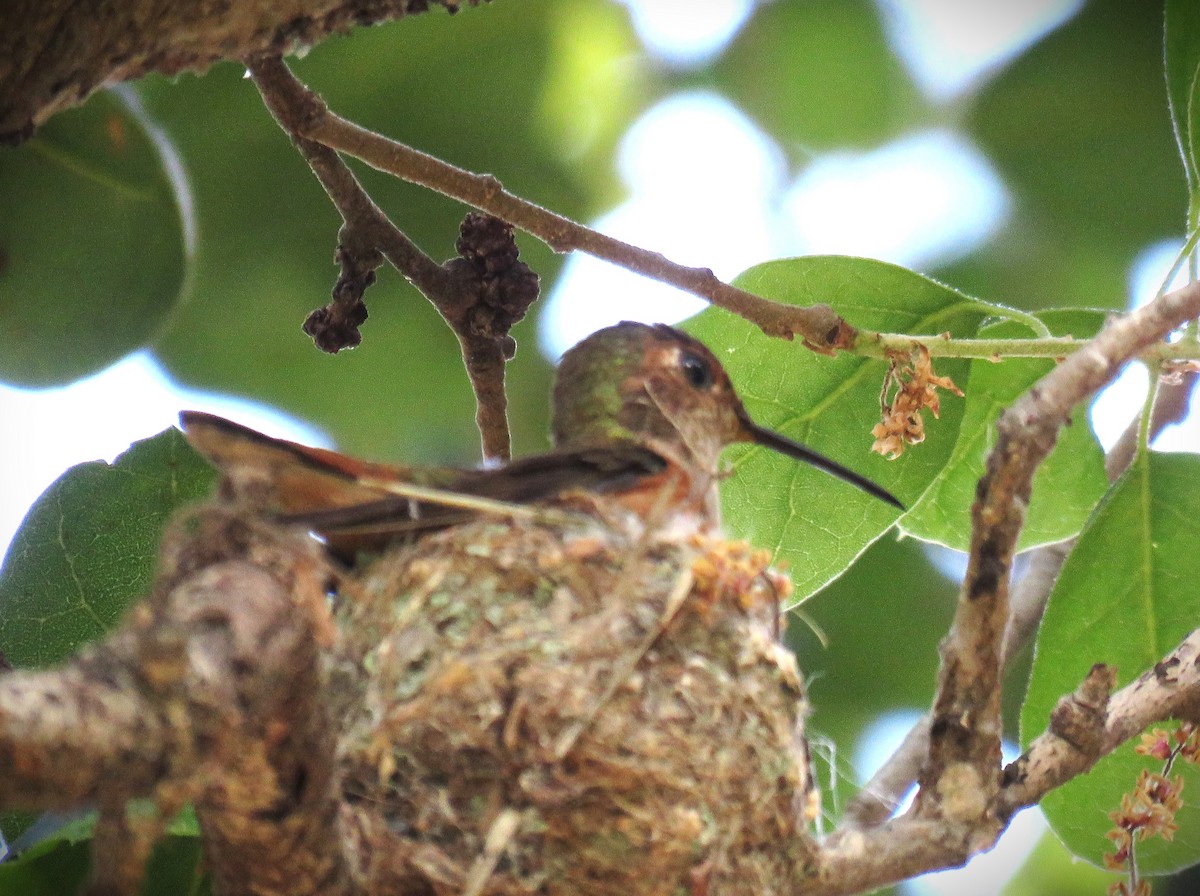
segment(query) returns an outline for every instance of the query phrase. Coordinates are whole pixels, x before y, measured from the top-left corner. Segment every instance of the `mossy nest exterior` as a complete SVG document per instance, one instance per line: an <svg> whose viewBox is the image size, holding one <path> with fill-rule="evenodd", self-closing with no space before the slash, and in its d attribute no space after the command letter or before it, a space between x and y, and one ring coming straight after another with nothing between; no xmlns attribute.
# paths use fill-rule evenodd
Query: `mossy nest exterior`
<svg viewBox="0 0 1200 896"><path fill-rule="evenodd" d="M567 514L548 521L482 521L458 526L387 554L346 585L340 653L342 671L353 670L361 686L341 746L344 787L361 844L374 867L363 872L404 892L438 894L766 894L790 892L804 875L815 847L806 832L811 793L803 731L804 694L793 656L779 644L779 605L789 582L769 569L767 553L717 538L649 536L634 524L601 525L588 515Z"/></svg>

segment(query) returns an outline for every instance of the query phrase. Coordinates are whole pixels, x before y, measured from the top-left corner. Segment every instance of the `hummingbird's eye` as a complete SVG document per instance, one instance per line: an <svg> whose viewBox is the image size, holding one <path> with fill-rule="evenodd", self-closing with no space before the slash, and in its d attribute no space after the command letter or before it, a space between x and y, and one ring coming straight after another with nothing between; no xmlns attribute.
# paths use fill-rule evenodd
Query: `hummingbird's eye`
<svg viewBox="0 0 1200 896"><path fill-rule="evenodd" d="M710 367L703 359L696 355L685 351L681 356L680 364L686 378L693 387L699 389L709 389L713 384L713 376Z"/></svg>

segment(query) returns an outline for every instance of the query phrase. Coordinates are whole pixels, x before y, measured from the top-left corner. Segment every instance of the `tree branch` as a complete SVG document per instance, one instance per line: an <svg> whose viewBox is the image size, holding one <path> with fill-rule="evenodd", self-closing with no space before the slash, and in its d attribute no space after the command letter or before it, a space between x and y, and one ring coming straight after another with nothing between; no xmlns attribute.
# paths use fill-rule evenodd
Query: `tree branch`
<svg viewBox="0 0 1200 896"><path fill-rule="evenodd" d="M153 71L170 76L184 71L203 72L216 62L243 58L254 53L290 53L358 25L380 23L422 11L434 4L453 10L479 0L244 0L236 4L180 3L169 0L131 0L117 4L104 0L10 0L0 4L0 143L18 142L31 136L35 128L57 112L81 102L101 86L138 78Z"/></svg>
<svg viewBox="0 0 1200 896"><path fill-rule="evenodd" d="M869 827L880 824L893 814L917 777L928 750L929 715L925 714L914 725L900 745L856 795L847 804L843 816L844 823L858 827ZM1014 656L1020 653L1036 633L1053 586L1064 562L1078 539L1073 538L1031 550L1027 570L1013 585L1010 610L1001 649L1001 667L1006 670ZM1191 394L1200 377L1188 372L1177 380L1162 382L1153 410L1150 431L1155 436L1168 426L1178 422L1186 415ZM1105 465L1109 483L1115 482L1128 467L1134 457L1140 426L1140 417L1131 421L1106 457Z"/></svg>
<svg viewBox="0 0 1200 896"><path fill-rule="evenodd" d="M888 884L913 877L930 870L962 865L974 852L967 829L960 825L951 826L943 821L906 818L886 822L869 832L845 827L836 831L822 844L818 876L809 884L797 889L804 896L842 896L870 892Z"/></svg>
<svg viewBox="0 0 1200 896"><path fill-rule="evenodd" d="M321 144L297 135L297 126L303 115L303 88L278 56L249 59L247 68L268 109L307 162L345 223L339 235L339 255L347 255L342 261L344 276L348 264L371 271L380 264L379 253L437 306L436 297L453 295L453 284L448 273L400 230L374 202L336 152ZM327 307L327 318L353 318L354 312L345 310L348 305L362 305L362 293L373 278L358 277L361 287L353 292L341 292L335 287L333 305ZM323 350L333 351L359 344L356 324L352 336L339 340L331 333L312 335ZM319 312L314 312L306 323L307 330ZM334 340L322 345L322 338Z"/></svg>
<svg viewBox="0 0 1200 896"><path fill-rule="evenodd" d="M1086 768L1151 722L1175 715L1191 718L1200 713L1200 633L1194 633L1173 653L1108 702L1112 671L1099 665L1074 694L1061 701L1050 730L1001 775L999 698L1003 640L1008 616L1008 588L1012 555L1028 503L1034 471L1050 450L1074 406L1110 382L1120 366L1200 312L1200 283L1192 283L1108 324L1092 343L1054 368L1002 415L973 509L972 550L954 621L942 647L942 662L930 729L928 752L919 775L921 789L913 809L904 817L864 831L850 824L834 832L823 846L817 879L802 892L832 896L882 886L924 871L961 864L974 853L990 848L1015 811Z"/></svg>
<svg viewBox="0 0 1200 896"><path fill-rule="evenodd" d="M1040 800L1047 792L1090 769L1100 759L1151 724L1173 717L1195 720L1200 716L1200 630L1195 631L1153 668L1109 699L1116 673L1102 664L1096 665L1074 693L1063 698L1054 711L1049 730L1034 741L1028 750L1003 770L998 795L979 819L924 819L914 812L866 831L851 827L840 828L822 845L819 875L813 885L800 888L806 896L842 896L869 890L929 871L963 864L976 853L988 850L1017 811Z"/></svg>
<svg viewBox="0 0 1200 896"><path fill-rule="evenodd" d="M1053 715L1049 729L1035 740L1023 755L1004 769L1003 788L994 810L1005 820L1020 809L1039 801L1048 791L1092 768L1095 762L1155 722L1171 718L1200 722L1200 629L1194 630L1179 646L1136 680L1106 700L1105 682L1110 687L1116 673L1098 666L1075 694L1061 700Z"/></svg>
<svg viewBox="0 0 1200 896"><path fill-rule="evenodd" d="M928 817L978 813L980 799L986 807L997 793L1001 730L999 702L1002 640L1009 613L1009 579L1015 542L1023 524L1035 470L1052 449L1059 429L1066 423L1074 406L1106 385L1124 363L1200 312L1200 283L1193 283L1109 323L1090 345L1065 359L1011 406L999 419L997 443L991 451L972 511L973 527L971 552L954 622L941 648L942 664L930 728L930 752L921 775L917 811ZM977 786L976 798L961 803L949 801L940 788L948 779ZM958 794L971 792L964 786Z"/></svg>
<svg viewBox="0 0 1200 896"><path fill-rule="evenodd" d="M340 806L327 688L316 652L332 638L325 593L328 574L318 546L300 532L282 537L276 528L248 523L225 509L210 508L188 514L165 539L159 581L151 598L136 608L124 628L58 671L15 671L0 677L0 764L21 773L0 775L0 805L38 809L100 805L96 844L127 842L125 804L136 797L153 797L165 819L189 798L195 806L217 892L231 896L350 895L350 868L336 822ZM98 882L110 891L133 892L149 837L97 862Z"/></svg>
<svg viewBox="0 0 1200 896"><path fill-rule="evenodd" d="M675 263L658 253L629 244L585 227L506 191L496 177L472 173L361 127L331 112L320 98L308 91L303 117L296 122L295 133L355 157L386 173L437 191L497 217L541 239L557 252L580 250L693 293L758 325L766 334L790 339L799 334L809 347L827 353L851 345L856 331L825 304L802 308L773 302L721 282L708 268L692 268Z"/></svg>
<svg viewBox="0 0 1200 896"><path fill-rule="evenodd" d="M477 404L476 418L485 458L507 460L511 443L506 414L505 365L517 349L509 331L522 318L538 293L538 278L519 258L510 228L495 219L470 214L463 224L458 245L459 256L441 266L420 250L371 199L335 150L301 135L305 120L312 116L317 100L278 57L258 57L249 60L247 66L269 110L307 161L343 218L338 256L343 272L334 289L334 302L310 314L304 328L324 350L335 351L360 343L358 327L368 316L362 293L373 281L380 253L432 303L457 337Z"/></svg>

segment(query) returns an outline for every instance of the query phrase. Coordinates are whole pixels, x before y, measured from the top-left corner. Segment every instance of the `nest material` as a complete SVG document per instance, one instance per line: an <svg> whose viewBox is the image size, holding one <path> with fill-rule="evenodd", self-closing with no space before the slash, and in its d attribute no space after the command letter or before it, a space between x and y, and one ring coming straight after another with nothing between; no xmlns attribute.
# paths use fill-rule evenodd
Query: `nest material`
<svg viewBox="0 0 1200 896"><path fill-rule="evenodd" d="M372 857L368 877L393 881L399 892L439 894L765 894L790 892L803 876L814 848L805 831L811 787L802 728L804 696L794 658L778 642L779 601L790 582L768 569L766 553L720 539L646 537L634 527L602 527L591 518L566 522L478 522L457 527L385 556L349 585L343 623L342 668L360 669L362 686L341 747L347 799L357 807L361 854Z"/></svg>

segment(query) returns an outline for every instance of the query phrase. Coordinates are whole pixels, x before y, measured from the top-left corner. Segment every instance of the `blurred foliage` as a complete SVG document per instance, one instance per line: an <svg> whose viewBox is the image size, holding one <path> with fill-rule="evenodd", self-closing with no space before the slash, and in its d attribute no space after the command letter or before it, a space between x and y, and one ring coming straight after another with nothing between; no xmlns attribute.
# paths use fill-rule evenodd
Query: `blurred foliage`
<svg viewBox="0 0 1200 896"><path fill-rule="evenodd" d="M87 839L64 837L45 841L12 861L0 864L0 893L24 896L63 896L77 892L85 885L91 864L90 843ZM201 854L199 837L170 835L158 842L150 857L140 896L197 896L209 891L199 872Z"/></svg>
<svg viewBox="0 0 1200 896"><path fill-rule="evenodd" d="M920 122L923 101L897 58L890 51L873 3L862 0L817 0L813 2L782 2L763 4L707 75L712 86L736 103L784 148L791 162L798 167L818 152L849 148L871 148L901 134Z"/></svg>
<svg viewBox="0 0 1200 896"><path fill-rule="evenodd" d="M575 219L591 220L623 198L613 159L621 135L640 114L675 90L704 87L738 105L775 142L793 175L822 151L874 148L927 127L957 130L979 147L1010 191L1011 213L1002 230L966 256L927 273L952 288L879 262L816 258L761 265L742 282L786 302L831 301L856 324L890 329L1018 334L1001 305L1030 308L1124 308L1130 264L1149 244L1182 235L1190 202L1166 100L1170 92L1181 141L1195 155L1186 111L1195 107L1196 15L1190 0L1168 0L1168 78L1163 79L1163 8L1157 3L1097 0L959 97L940 103L922 95L893 51L875 4L862 0L784 0L760 3L732 43L709 64L677 68L643 54L623 6L610 0L499 0L449 17L439 11L328 40L293 65L341 114L463 167L493 173L515 192ZM472 398L453 337L430 306L400 276L385 270L369 293L363 346L333 357L320 354L299 330L307 312L325 303L335 278L336 213L237 65L225 64L200 77L150 78L134 85L147 119L104 95L48 124L38 140L62 142L72 120L128 114L142 159L132 180L154 198L155 216L125 215L104 180L54 172L13 176L18 156L0 152L0 378L19 383L60 382L96 369L147 343L184 384L242 395L297 413L328 429L344 450L380 459L469 463L478 455ZM846 486L751 449L737 454L725 504L731 528L776 550L790 564L803 596L845 571L801 610L829 637L827 647L797 618L788 633L812 679L813 727L838 745L836 806L862 777L847 759L866 726L887 710L927 708L954 590L918 543L887 534L894 515ZM850 357L826 358L762 338L741 321L711 310L689 325L726 360L753 416L879 480L917 509L903 527L920 538L963 546L966 508L995 413L1048 364L938 363L968 394L946 398L926 440L893 465L867 453L884 364ZM78 468L43 497L0 576L0 600L47 599L54 606L3 612L3 649L22 662L47 662L101 629L146 586L155 530L171 506L204 490L203 475L167 482L139 463L189 465L168 437L144 444L114 465ZM1094 607L1099 589L1079 572L1066 578L1052 608L1064 627L1043 632L1025 726L1036 735L1054 699L1111 646L1091 639L1102 626L1071 627L1067 600ZM1095 440L1079 414L1063 449L1039 477L1041 519L1026 541L1064 537L1082 527L1099 488ZM356 171L378 203L433 257L451 256L463 206L357 166ZM544 448L550 369L535 348L536 312L515 331L521 348L510 370L510 414L518 453ZM57 549L49 533L63 520L98 528L139 500L138 531L107 555ZM1060 848L1036 852L1009 892L1073 892L1080 879L1095 887L1091 868L1073 876ZM182 159L194 200L195 252L189 258L180 223L178 186L141 131L150 122L161 128ZM26 868L0 865L0 893L62 892L63 880L6 874L50 875L81 866L31 857ZM1131 547L1128 540L1097 541L1115 522L1134 485L1127 479L1093 516L1084 540L1099 564ZM520 238L523 255L551 288L562 261L534 239ZM1094 331L1099 314L1076 311L1043 317L1057 333ZM1131 677L1171 644L1172 629L1120 666ZM105 137L100 127L77 156L105 172ZM1183 498L1146 463L1143 495ZM1170 612L1186 626L1199 609L1185 599ZM1018 674L1005 697L1010 716L1022 695ZM133 572L113 582L112 555ZM59 500L80 502L70 515L57 510ZM75 598L46 584L70 581ZM1080 805L1064 791L1061 813ZM54 840L43 850L78 850Z"/></svg>
<svg viewBox="0 0 1200 896"><path fill-rule="evenodd" d="M28 387L65 384L111 364L161 331L182 298L192 229L186 186L169 150L129 88L99 94L90 103L57 116L21 147L0 153L0 344L0 381Z"/></svg>
<svg viewBox="0 0 1200 896"><path fill-rule="evenodd" d="M1186 182L1172 135L1163 78L1163 11L1160 3L1091 0L1077 17L1042 40L981 89L963 113L969 132L999 171L1014 199L1013 217L1002 234L981 251L938 272L951 283L990 299L1029 308L1060 306L1122 308L1126 304L1129 266L1139 252L1155 241L1181 236L1187 207Z"/></svg>

